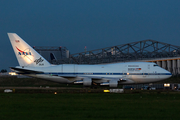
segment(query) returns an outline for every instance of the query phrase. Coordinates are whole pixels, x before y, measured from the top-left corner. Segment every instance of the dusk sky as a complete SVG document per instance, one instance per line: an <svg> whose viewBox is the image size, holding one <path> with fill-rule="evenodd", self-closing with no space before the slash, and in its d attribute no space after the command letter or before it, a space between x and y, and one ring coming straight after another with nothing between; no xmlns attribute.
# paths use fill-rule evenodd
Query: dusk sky
<svg viewBox="0 0 180 120"><path fill-rule="evenodd" d="M150 39L175 45L180 46L180 0L0 0L0 62L0 70L5 69L9 70L9 67L14 66L18 66L18 63L8 37L6 33L11 32L16 33L28 43L32 46L64 46L68 48L71 54L74 53L83 52L86 45L88 51L91 50L134 42L142 40Z"/></svg>

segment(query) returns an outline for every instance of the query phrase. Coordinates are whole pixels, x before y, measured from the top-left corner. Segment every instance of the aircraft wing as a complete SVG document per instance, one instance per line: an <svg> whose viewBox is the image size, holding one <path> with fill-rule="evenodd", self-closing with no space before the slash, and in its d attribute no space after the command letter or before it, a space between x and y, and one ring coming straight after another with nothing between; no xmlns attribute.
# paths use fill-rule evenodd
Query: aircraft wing
<svg viewBox="0 0 180 120"><path fill-rule="evenodd" d="M64 74L66 75L59 75L60 77L67 78L74 78L79 77L83 79L83 81L86 80L86 79L90 79L93 81L91 82L97 83L101 83L113 81L117 81L118 84L125 83L131 83L135 82L131 80L126 78L120 77L115 77L117 78L113 77L102 77L98 76L86 75L77 75L79 76L75 75L68 75ZM80 80L81 81L82 83L82 80Z"/></svg>
<svg viewBox="0 0 180 120"><path fill-rule="evenodd" d="M69 75L64 74L60 75L53 74L50 76L55 76L59 77L58 76L62 78L62 77L64 78L68 78L66 79L70 78L74 78L78 77L83 79L84 82L86 79L90 79L95 83L101 83L113 81L119 84L124 83L133 83L133 81L129 79L121 77L116 77L118 78L112 77L103 77L99 76L85 75L78 75L78 76L73 74L71 75L67 74ZM28 70L29 69L20 68L12 67L10 68L14 70L19 72L16 73L23 74L44 74L44 72L42 71Z"/></svg>
<svg viewBox="0 0 180 120"><path fill-rule="evenodd" d="M87 77L92 79L93 80L111 80L124 81L129 80L127 78L119 77L106 77L92 76L82 76L84 75L80 76L81 77Z"/></svg>
<svg viewBox="0 0 180 120"><path fill-rule="evenodd" d="M18 71L18 73L23 74L34 74L43 73L45 72L39 71L29 70L21 68L11 67L10 68L16 71Z"/></svg>
<svg viewBox="0 0 180 120"><path fill-rule="evenodd" d="M111 80L124 81L129 80L126 78L121 77L123 78L116 77L118 78L110 77L104 77L94 76L80 75L77 77L87 78L87 77L92 79L93 80ZM69 77L73 78L74 76L74 78L78 76L76 75L59 75L60 77L69 78Z"/></svg>

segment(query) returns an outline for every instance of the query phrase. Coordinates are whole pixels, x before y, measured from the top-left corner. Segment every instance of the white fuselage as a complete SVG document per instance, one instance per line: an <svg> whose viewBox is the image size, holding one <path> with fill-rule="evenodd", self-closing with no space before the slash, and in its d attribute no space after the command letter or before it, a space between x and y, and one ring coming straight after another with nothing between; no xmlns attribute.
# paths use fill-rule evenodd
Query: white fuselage
<svg viewBox="0 0 180 120"><path fill-rule="evenodd" d="M30 68L28 67L29 70L43 71L45 73L41 74L34 74L29 76L37 77L50 80L53 81L63 83L70 83L79 80L83 79L85 77L93 78L94 82L98 83L107 82L110 80L107 78L122 79L122 77L124 81L119 84L123 84L142 83L147 83L154 82L171 77L171 73L164 69L158 66L154 63L140 62L128 62L126 63L122 63L108 64L102 65L104 64L98 65L81 65L71 64L53 65L49 67L40 67L36 68L32 67Z"/></svg>

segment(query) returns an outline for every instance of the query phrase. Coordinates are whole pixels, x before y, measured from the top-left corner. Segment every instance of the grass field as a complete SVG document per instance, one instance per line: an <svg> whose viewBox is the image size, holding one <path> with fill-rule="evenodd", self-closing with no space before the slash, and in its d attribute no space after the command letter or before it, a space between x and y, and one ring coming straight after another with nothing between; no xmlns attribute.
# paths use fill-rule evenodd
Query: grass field
<svg viewBox="0 0 180 120"><path fill-rule="evenodd" d="M174 92L172 93L159 93L161 94L153 93L145 94L141 93L129 94L120 94L98 93L77 93L73 94L69 93L64 94L37 94L39 93L31 94L14 93L8 94L4 93L0 93L0 120L118 120L122 119L129 120L135 119L137 120L142 119L147 120L174 119L180 119L180 94Z"/></svg>

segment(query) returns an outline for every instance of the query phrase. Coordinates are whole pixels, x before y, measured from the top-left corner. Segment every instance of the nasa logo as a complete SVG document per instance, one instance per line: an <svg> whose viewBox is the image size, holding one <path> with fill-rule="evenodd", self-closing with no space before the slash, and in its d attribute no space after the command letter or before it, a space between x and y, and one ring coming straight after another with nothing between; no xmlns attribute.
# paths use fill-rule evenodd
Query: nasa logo
<svg viewBox="0 0 180 120"><path fill-rule="evenodd" d="M21 55L26 55L24 56L28 55L32 55L30 51L28 52L23 51L19 49L17 47L15 48L19 51L18 54Z"/></svg>
<svg viewBox="0 0 180 120"><path fill-rule="evenodd" d="M22 55L31 55L31 52L20 52L17 54Z"/></svg>
<svg viewBox="0 0 180 120"><path fill-rule="evenodd" d="M30 56L34 57L31 53L29 48L28 48L23 51L16 47L16 48L18 51L18 55L21 55L19 56L23 55L25 59L26 58L29 59L31 62L32 60L32 58Z"/></svg>

